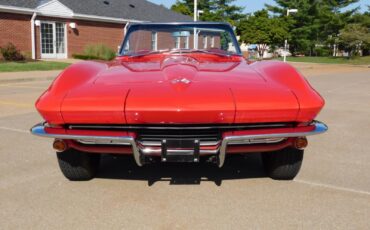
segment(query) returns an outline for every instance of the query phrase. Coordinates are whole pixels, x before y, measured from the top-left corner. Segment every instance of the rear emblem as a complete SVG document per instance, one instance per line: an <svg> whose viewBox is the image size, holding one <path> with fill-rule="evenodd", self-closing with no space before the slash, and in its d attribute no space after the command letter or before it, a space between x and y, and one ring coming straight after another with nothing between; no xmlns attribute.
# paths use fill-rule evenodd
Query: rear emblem
<svg viewBox="0 0 370 230"><path fill-rule="evenodd" d="M187 84L191 83L191 81L185 78L181 78L183 79L175 79L171 81L173 84L182 83Z"/></svg>

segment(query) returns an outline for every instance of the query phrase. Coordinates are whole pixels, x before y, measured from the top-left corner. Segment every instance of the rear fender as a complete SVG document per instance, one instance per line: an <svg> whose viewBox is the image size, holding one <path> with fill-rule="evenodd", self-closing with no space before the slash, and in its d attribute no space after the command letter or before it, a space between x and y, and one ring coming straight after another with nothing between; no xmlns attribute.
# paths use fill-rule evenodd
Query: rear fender
<svg viewBox="0 0 370 230"><path fill-rule="evenodd" d="M82 62L72 65L62 72L53 82L50 86L38 99L35 104L36 108L43 118L49 123L57 125L64 124L64 121L61 112L61 104L64 98L71 89L79 86L88 82L92 82L100 72L108 67L107 63L101 62L85 61L87 62Z"/></svg>
<svg viewBox="0 0 370 230"><path fill-rule="evenodd" d="M296 119L296 121L301 122L309 122L313 120L321 110L325 103L324 99L320 95L308 82L295 68L288 64L282 62L274 61L266 61L262 62L256 62L250 65L253 69L263 76L267 81L272 80L291 89L291 90L295 95L299 104L300 109Z"/></svg>

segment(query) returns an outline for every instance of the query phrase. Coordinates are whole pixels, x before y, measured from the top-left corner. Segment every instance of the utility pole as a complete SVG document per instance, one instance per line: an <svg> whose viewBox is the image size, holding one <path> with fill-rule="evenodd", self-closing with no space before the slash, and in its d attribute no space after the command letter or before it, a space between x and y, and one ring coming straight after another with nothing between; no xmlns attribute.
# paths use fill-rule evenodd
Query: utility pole
<svg viewBox="0 0 370 230"><path fill-rule="evenodd" d="M284 52L285 50L284 55L284 62L286 62L287 53L288 51L287 52L288 42L286 38L284 45ZM288 17L290 13L297 13L298 11L298 9L287 9L287 14L286 16Z"/></svg>
<svg viewBox="0 0 370 230"><path fill-rule="evenodd" d="M198 37L197 30L194 26L193 39L193 49L198 49ZM198 21L197 20L198 12L198 1L196 0L194 0L194 22Z"/></svg>
<svg viewBox="0 0 370 230"><path fill-rule="evenodd" d="M197 21L198 11L198 1L196 0L194 0L194 21Z"/></svg>

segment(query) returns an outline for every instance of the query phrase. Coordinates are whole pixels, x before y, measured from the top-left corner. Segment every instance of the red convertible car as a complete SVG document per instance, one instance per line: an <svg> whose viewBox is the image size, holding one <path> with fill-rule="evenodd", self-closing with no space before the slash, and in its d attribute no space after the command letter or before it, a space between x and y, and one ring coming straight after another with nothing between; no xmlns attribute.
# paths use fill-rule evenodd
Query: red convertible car
<svg viewBox="0 0 370 230"><path fill-rule="evenodd" d="M236 38L230 25L223 23L154 23L132 24L128 27L118 58L111 62L86 61L74 64L61 73L58 77L36 102L36 107L45 121L33 127L31 131L35 135L52 138L61 171L69 180L88 180L94 177L98 171L100 154L131 154L139 167L154 162L194 162L207 161L222 167L230 154L261 153L263 164L268 176L274 179L292 180L300 170L304 150L308 144L306 136L324 133L327 129L327 125L314 120L324 105L324 100L292 66L281 62L270 61L250 63L244 59Z"/></svg>

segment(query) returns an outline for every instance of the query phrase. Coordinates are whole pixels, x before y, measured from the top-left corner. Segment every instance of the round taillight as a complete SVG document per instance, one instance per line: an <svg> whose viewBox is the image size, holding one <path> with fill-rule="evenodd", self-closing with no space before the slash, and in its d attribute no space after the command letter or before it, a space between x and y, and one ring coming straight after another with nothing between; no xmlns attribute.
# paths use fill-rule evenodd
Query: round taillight
<svg viewBox="0 0 370 230"><path fill-rule="evenodd" d="M298 137L297 139L296 137L294 144L295 148L302 150L307 147L308 143L308 141L306 137Z"/></svg>
<svg viewBox="0 0 370 230"><path fill-rule="evenodd" d="M56 151L61 152L65 151L67 149L67 145L63 140L57 139L55 141L54 139L53 146L53 147Z"/></svg>

